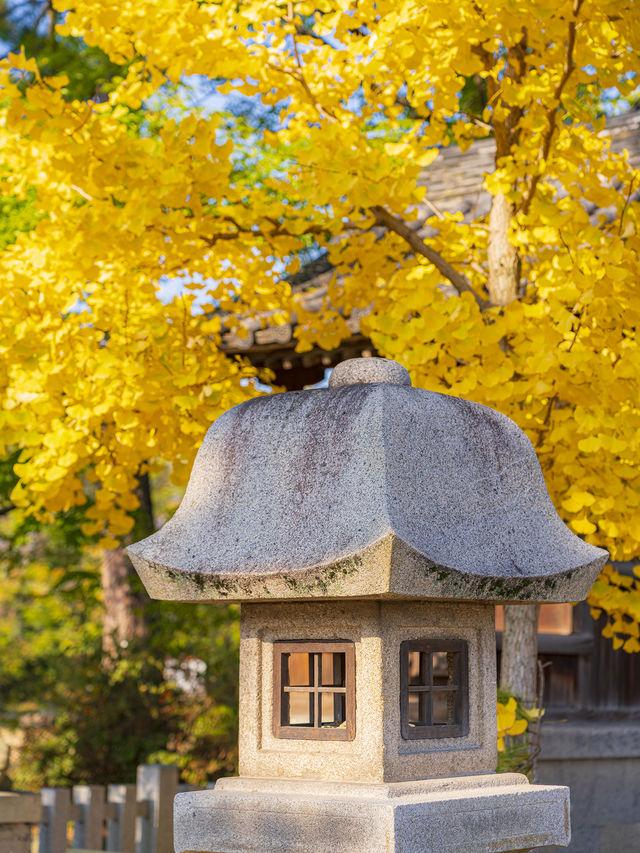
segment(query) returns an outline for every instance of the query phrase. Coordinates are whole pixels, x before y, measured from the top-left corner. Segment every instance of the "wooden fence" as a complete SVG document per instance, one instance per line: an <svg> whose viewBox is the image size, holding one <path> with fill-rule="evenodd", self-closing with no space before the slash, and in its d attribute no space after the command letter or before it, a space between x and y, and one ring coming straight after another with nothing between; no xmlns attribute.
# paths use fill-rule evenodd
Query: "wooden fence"
<svg viewBox="0 0 640 853"><path fill-rule="evenodd" d="M144 765L137 768L137 784L80 785L69 788L46 788L41 790L42 806L42 818L39 828L38 853L65 853L69 849L97 851L113 851L117 853L173 853L173 798L178 791L192 790L193 786L179 785L177 768L165 765Z"/></svg>

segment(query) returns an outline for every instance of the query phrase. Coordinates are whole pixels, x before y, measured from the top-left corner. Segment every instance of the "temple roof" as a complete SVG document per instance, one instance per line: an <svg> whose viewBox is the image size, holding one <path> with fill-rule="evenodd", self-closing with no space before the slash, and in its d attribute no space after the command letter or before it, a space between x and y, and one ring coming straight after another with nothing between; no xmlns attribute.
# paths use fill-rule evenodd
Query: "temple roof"
<svg viewBox="0 0 640 853"><path fill-rule="evenodd" d="M316 347L311 351L297 354L295 337L296 317L288 324L270 326L267 316L246 318L243 322L248 336L241 338L229 330L223 334L222 349L230 355L245 355L258 367L268 367L276 372L276 383L291 389L314 383L322 379L325 367L333 367L342 360L376 353L372 343L360 330L361 311L355 311L346 321L351 334L335 350L327 351ZM489 214L491 196L483 187L484 175L495 170L495 141L489 138L475 143L464 153L456 145L442 150L434 163L424 169L417 184L428 186L428 201L418 207L416 220L412 226L423 237L430 235L424 221L436 213L461 212L465 221ZM335 271L325 253L305 266L289 280L293 290L299 295L305 310L312 313L321 311L327 297L328 285ZM640 169L640 111L635 110L609 119L603 135L610 137L612 150L619 153L626 149L632 166ZM615 211L584 203L594 224L604 215L605 220L616 215ZM640 199L640 189L632 197Z"/></svg>
<svg viewBox="0 0 640 853"><path fill-rule="evenodd" d="M197 456L185 496L175 515L161 530L127 549L151 597L174 600L268 600L330 598L413 598L476 601L574 601L584 598L609 555L576 537L558 516L548 495L535 451L525 434L509 418L474 402L411 387L408 373L399 363L370 357L344 362L333 371L329 388L277 394L247 401L225 413L211 426Z"/></svg>

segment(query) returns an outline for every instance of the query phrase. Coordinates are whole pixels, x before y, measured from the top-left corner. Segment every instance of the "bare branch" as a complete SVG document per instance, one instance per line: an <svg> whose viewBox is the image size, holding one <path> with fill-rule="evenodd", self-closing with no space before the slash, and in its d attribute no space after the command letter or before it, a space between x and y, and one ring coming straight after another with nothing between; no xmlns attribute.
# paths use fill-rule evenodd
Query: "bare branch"
<svg viewBox="0 0 640 853"><path fill-rule="evenodd" d="M268 241L277 237L301 237L305 235L320 235L325 234L327 229L319 225L310 223L303 232L293 233L286 228L286 222L282 222L273 217L263 216L263 220L273 226L272 230L262 228L246 227L237 222L235 218L229 215L216 217L216 221L230 223L236 230L219 232L208 236L201 236L200 239L207 245L212 247L219 241L235 240L244 234L255 238L262 237Z"/></svg>
<svg viewBox="0 0 640 853"><path fill-rule="evenodd" d="M319 115L324 118L333 122L337 121L335 115L322 106L317 100L309 87L303 74L298 70L292 70L270 62L268 64L271 69L279 72L291 77L302 86L311 104Z"/></svg>
<svg viewBox="0 0 640 853"><path fill-rule="evenodd" d="M537 162L547 161L553 138L557 129L556 121L558 109L564 89L575 68L574 53L577 29L577 19L584 0L574 0L573 7L573 18L569 21L568 29L567 50L563 72L554 92L552 106L548 109L546 117L547 123L547 129L543 140L541 152ZM522 202L520 209L526 215L529 210L542 174L538 173L533 175Z"/></svg>
<svg viewBox="0 0 640 853"><path fill-rule="evenodd" d="M68 136L72 136L79 130L84 126L91 117L93 113L93 106L90 101L84 116L78 125L71 130L66 132Z"/></svg>
<svg viewBox="0 0 640 853"><path fill-rule="evenodd" d="M421 202L426 206L437 216L439 220L444 221L446 217L439 207L425 196ZM482 276L486 278L486 270L479 264L471 260L470 264L471 268ZM462 246L469 251L469 247L466 241L462 240Z"/></svg>
<svg viewBox="0 0 640 853"><path fill-rule="evenodd" d="M437 251L426 245L419 235L404 222L381 206L377 205L371 208L379 225L383 225L403 238L411 247L417 253L428 259L448 281L452 284L459 294L466 292L471 294L482 312L489 307L489 303L481 298L473 289L467 277L454 269Z"/></svg>
<svg viewBox="0 0 640 853"><path fill-rule="evenodd" d="M320 104L308 84L304 74L304 67L300 55L296 35L299 29L294 16L293 3L289 1L286 21L294 27L291 36L293 49L297 68L294 70L269 62L269 67L281 72L291 77L301 85L309 101L320 116L333 122L337 120L334 113Z"/></svg>
<svg viewBox="0 0 640 853"><path fill-rule="evenodd" d="M95 199L81 188L71 183L70 188L75 191L85 199L89 201L93 201Z"/></svg>
<svg viewBox="0 0 640 853"><path fill-rule="evenodd" d="M306 36L318 41L328 47L335 49L335 46L327 39L323 36L297 22L295 22L296 33L301 36Z"/></svg>
<svg viewBox="0 0 640 853"><path fill-rule="evenodd" d="M493 126L472 113L466 112L465 114L470 122L481 128L489 133L493 133Z"/></svg>
<svg viewBox="0 0 640 853"><path fill-rule="evenodd" d="M234 240L238 238L239 234L238 232L224 232L213 235L209 237L201 236L200 238L207 246L212 247L216 245L220 241Z"/></svg>
<svg viewBox="0 0 640 853"><path fill-rule="evenodd" d="M622 234L623 223L626 212L630 203L634 185L635 180L635 176L632 176L630 180L629 189L627 195L620 217L618 231L618 235L621 236Z"/></svg>

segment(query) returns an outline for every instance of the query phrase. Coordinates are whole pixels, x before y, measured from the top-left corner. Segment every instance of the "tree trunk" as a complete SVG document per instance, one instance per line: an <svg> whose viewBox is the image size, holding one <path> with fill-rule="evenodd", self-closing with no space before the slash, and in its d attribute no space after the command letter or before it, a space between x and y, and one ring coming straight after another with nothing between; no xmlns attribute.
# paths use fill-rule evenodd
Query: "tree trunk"
<svg viewBox="0 0 640 853"><path fill-rule="evenodd" d="M539 611L539 605L504 605L504 626L501 659L500 686L519 697L527 707L534 707L537 695L537 631Z"/></svg>
<svg viewBox="0 0 640 853"><path fill-rule="evenodd" d="M102 551L101 581L104 611L103 622L102 645L106 663L114 655L119 648L125 648L133 639L145 636L146 630L143 609L143 599L135 591L131 581L135 581L135 571L132 564L123 548ZM140 502L134 533L135 538L143 538L154 532L153 506L149 476L145 474L139 476L136 494Z"/></svg>
<svg viewBox="0 0 640 853"><path fill-rule="evenodd" d="M509 240L509 228L514 212L513 206L502 193L493 197L489 220L488 263L489 267L489 288L491 303L495 305L506 305L518 297L519 279L519 258L516 250Z"/></svg>
<svg viewBox="0 0 640 853"><path fill-rule="evenodd" d="M132 565L123 548L102 551L101 581L104 610L102 638L103 651L107 657L114 655L119 648L125 648L133 638L144 636L145 632L140 603L131 586L131 576L134 570Z"/></svg>
<svg viewBox="0 0 640 853"><path fill-rule="evenodd" d="M537 691L537 629L539 605L507 605L504 609L504 625L501 664L500 686L517 695L530 707L535 703ZM509 230L514 211L513 206L502 193L493 197L489 220L488 261L489 267L488 289L491 303L495 305L506 305L519 296L520 280L520 264L517 251L509 239Z"/></svg>

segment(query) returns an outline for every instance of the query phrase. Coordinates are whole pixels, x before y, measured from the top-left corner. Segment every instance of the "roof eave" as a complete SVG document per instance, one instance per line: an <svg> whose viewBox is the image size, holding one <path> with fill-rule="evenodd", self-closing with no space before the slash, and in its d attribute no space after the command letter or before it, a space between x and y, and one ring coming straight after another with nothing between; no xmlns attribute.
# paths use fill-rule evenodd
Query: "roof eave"
<svg viewBox="0 0 640 853"><path fill-rule="evenodd" d="M375 599L406 599L499 603L573 602L584 599L609 556L605 550L593 548L593 558L587 563L553 574L506 577L479 575L436 564L407 545L394 534L389 534L364 550L321 565L284 570L209 572L187 570L163 565L144 556L144 549L130 548L128 553L151 598L164 600L238 603L252 601Z"/></svg>

